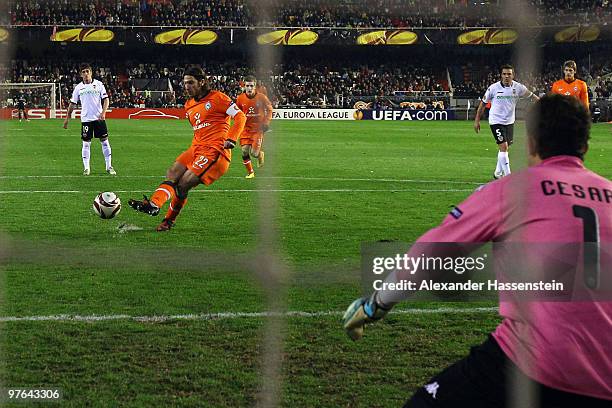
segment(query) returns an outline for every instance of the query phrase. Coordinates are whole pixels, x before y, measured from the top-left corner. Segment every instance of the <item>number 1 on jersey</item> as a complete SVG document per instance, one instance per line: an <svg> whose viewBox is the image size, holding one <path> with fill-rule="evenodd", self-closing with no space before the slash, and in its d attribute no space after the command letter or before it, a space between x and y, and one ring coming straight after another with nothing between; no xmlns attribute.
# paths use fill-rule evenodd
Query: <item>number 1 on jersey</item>
<svg viewBox="0 0 612 408"><path fill-rule="evenodd" d="M588 244L584 246L584 281L586 286L590 289L597 289L599 285L600 271L599 224L597 215L592 208L576 205L572 207L574 216L583 220L583 242Z"/></svg>

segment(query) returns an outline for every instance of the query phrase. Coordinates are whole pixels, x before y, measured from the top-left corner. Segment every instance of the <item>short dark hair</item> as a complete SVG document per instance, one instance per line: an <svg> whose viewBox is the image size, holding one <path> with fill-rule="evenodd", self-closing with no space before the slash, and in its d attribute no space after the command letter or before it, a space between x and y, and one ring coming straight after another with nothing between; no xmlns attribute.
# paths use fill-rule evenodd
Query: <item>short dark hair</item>
<svg viewBox="0 0 612 408"><path fill-rule="evenodd" d="M505 69L509 69L513 71L514 71L514 67L512 65L508 64L505 64L500 67L500 72L501 72Z"/></svg>
<svg viewBox="0 0 612 408"><path fill-rule="evenodd" d="M255 76L251 75L247 75L244 79L244 82L257 82L257 80L256 80Z"/></svg>
<svg viewBox="0 0 612 408"><path fill-rule="evenodd" d="M186 75L192 76L198 80L199 81L207 78L204 71L200 66L196 65L191 65L186 68L184 72L184 76L188 76Z"/></svg>
<svg viewBox="0 0 612 408"><path fill-rule="evenodd" d="M93 71L91 65L88 63L81 63L79 66L79 72L81 72L86 69Z"/></svg>
<svg viewBox="0 0 612 408"><path fill-rule="evenodd" d="M590 114L584 105L575 97L556 94L548 94L540 99L531 109L528 115L526 123L528 136L535 142L535 152L543 159L560 155L568 155L583 158L587 150L591 123Z"/></svg>
<svg viewBox="0 0 612 408"><path fill-rule="evenodd" d="M575 73L577 70L577 65L575 61L571 60L566 60L563 65L563 69L565 69L567 67L574 69Z"/></svg>

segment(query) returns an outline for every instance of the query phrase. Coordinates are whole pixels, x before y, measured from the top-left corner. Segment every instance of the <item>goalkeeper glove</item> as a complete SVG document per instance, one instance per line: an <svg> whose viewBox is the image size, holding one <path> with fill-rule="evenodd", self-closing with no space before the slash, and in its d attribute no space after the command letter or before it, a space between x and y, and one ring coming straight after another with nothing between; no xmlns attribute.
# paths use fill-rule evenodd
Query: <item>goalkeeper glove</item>
<svg viewBox="0 0 612 408"><path fill-rule="evenodd" d="M265 133L269 131L270 129L268 124L261 124L260 129L262 133Z"/></svg>
<svg viewBox="0 0 612 408"><path fill-rule="evenodd" d="M348 308L344 314L343 319L343 326L351 340L359 340L363 335L364 325L381 319L388 313L391 308L381 305L376 299L376 291L369 298L367 297L360 298L354 301Z"/></svg>
<svg viewBox="0 0 612 408"><path fill-rule="evenodd" d="M232 149L235 147L236 143L237 142L231 139L226 139L224 143L224 149Z"/></svg>

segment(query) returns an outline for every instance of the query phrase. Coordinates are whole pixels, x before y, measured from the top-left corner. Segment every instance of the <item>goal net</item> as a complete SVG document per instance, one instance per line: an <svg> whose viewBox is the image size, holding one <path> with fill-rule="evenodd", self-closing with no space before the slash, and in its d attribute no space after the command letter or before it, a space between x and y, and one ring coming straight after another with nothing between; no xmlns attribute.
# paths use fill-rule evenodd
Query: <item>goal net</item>
<svg viewBox="0 0 612 408"><path fill-rule="evenodd" d="M12 115L15 119L17 116L17 108L19 100L23 100L26 109L35 108L48 108L50 112L49 118L55 118L59 107L57 102L62 99L60 94L58 99L57 91L60 89L56 83L0 83L0 103L2 108L13 108L14 110Z"/></svg>

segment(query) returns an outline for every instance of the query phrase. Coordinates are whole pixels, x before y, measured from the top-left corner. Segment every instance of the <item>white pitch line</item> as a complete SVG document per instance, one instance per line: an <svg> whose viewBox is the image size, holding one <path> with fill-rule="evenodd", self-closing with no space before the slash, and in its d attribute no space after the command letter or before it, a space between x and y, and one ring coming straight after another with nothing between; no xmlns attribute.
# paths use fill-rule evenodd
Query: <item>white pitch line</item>
<svg viewBox="0 0 612 408"><path fill-rule="evenodd" d="M274 179L322 181L373 182L386 182L409 183L415 183L430 184L434 183L445 184L472 184L479 185L484 182L472 181L444 180L401 179L383 178L345 178L323 177L282 176L273 177L263 176L257 176L258 179ZM87 178L101 178L112 179L112 177L105 175L92 175L88 176L76 175L17 175L17 176L3 175L0 179L53 179L76 178L84 179ZM130 178L141 179L148 178L163 179L164 175L141 175L137 176L129 175L119 175L117 179ZM238 176L224 176L223 179L244 179L244 177Z"/></svg>
<svg viewBox="0 0 612 408"><path fill-rule="evenodd" d="M289 311L284 313L264 312L228 312L193 314L163 315L139 316L133 316L124 314L110 315L71 315L67 314L40 316L12 316L0 317L0 322L42 321L75 322L92 322L125 320L141 322L162 322L174 320L219 320L247 318L288 317L307 318L333 316L342 316L344 312L338 311L304 312L306 311ZM486 313L497 312L497 307L453 308L443 307L444 308L424 309L410 309L396 310L391 313L395 314L408 315L431 314L440 314L444 313L453 314Z"/></svg>
<svg viewBox="0 0 612 408"><path fill-rule="evenodd" d="M261 192L285 192L308 193L344 193L367 192L429 192L433 193L438 192L473 192L473 189L214 189L199 189L190 191L190 194L197 193L238 193ZM60 194L69 193L79 193L98 194L98 190L93 191L67 190L8 190L4 191L0 191L0 194L19 194L56 193ZM113 192L122 194L129 193L146 193L151 192L148 190L116 190Z"/></svg>
<svg viewBox="0 0 612 408"><path fill-rule="evenodd" d="M280 179L303 180L332 181L357 181L387 182L410 183L424 183L431 184L429 183L452 184L475 184L479 185L483 182L471 181L443 180L433 180L411 179L374 178L338 178L316 177L287 176L267 177L262 175L261 179ZM241 179L244 177L236 177L230 176L230 178L236 178Z"/></svg>
<svg viewBox="0 0 612 408"><path fill-rule="evenodd" d="M37 193L80 193L83 191L73 190L58 190L60 191L54 190L9 190L7 191L0 191L0 194L16 194Z"/></svg>

